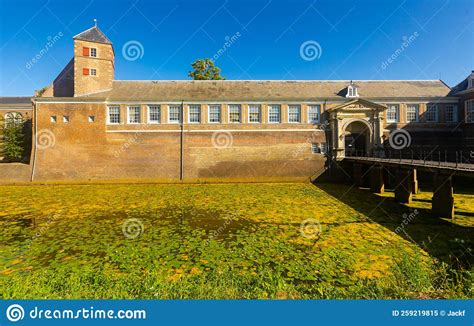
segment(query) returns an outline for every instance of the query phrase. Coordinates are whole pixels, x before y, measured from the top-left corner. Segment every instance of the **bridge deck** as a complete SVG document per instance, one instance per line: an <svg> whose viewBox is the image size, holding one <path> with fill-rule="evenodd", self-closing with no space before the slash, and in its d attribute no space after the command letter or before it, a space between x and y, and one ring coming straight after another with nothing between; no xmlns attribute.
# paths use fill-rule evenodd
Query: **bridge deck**
<svg viewBox="0 0 474 326"><path fill-rule="evenodd" d="M363 163L368 163L372 164L377 163L394 166L402 166L425 169L434 170L445 170L450 171L455 173L458 172L464 175L474 176L474 164L462 163L451 162L429 161L422 160L404 159L387 158L367 157L361 157L355 156L353 157L347 157L343 159L345 160Z"/></svg>

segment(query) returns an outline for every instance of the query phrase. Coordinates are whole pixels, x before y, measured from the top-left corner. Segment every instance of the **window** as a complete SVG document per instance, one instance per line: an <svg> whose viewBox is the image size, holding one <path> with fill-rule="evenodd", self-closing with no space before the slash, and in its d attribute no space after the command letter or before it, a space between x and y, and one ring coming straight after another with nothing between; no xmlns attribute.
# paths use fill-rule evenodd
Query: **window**
<svg viewBox="0 0 474 326"><path fill-rule="evenodd" d="M160 106L158 105L149 105L148 108L148 122L151 123L160 123L161 119L160 112Z"/></svg>
<svg viewBox="0 0 474 326"><path fill-rule="evenodd" d="M253 104L249 105L249 122L252 123L257 123L261 122L261 105L256 104Z"/></svg>
<svg viewBox="0 0 474 326"><path fill-rule="evenodd" d="M458 106L456 105L446 105L445 110L445 121L446 123L450 123L457 122L457 116Z"/></svg>
<svg viewBox="0 0 474 326"><path fill-rule="evenodd" d="M474 123L474 99L472 99L466 101L466 122L469 123Z"/></svg>
<svg viewBox="0 0 474 326"><path fill-rule="evenodd" d="M311 146L311 152L312 154L316 154L320 153L320 148L318 143L312 143Z"/></svg>
<svg viewBox="0 0 474 326"><path fill-rule="evenodd" d="M189 123L200 123L201 121L201 106L199 105L189 105Z"/></svg>
<svg viewBox="0 0 474 326"><path fill-rule="evenodd" d="M407 107L406 118L407 122L418 122L419 112L419 105L417 104L408 104Z"/></svg>
<svg viewBox="0 0 474 326"><path fill-rule="evenodd" d="M281 119L280 117L281 115L281 106L276 104L275 104L268 106L268 122L271 123L280 123Z"/></svg>
<svg viewBox="0 0 474 326"><path fill-rule="evenodd" d="M322 154L326 154L328 153L327 149L327 145L326 143L322 143L320 144L321 152Z"/></svg>
<svg viewBox="0 0 474 326"><path fill-rule="evenodd" d="M120 107L118 106L110 106L112 107L108 107L108 123L111 124L119 124L121 119L120 118Z"/></svg>
<svg viewBox="0 0 474 326"><path fill-rule="evenodd" d="M51 123L56 123L57 121L57 117L55 116L51 116L50 119Z"/></svg>
<svg viewBox="0 0 474 326"><path fill-rule="evenodd" d="M232 123L240 123L241 121L241 106L237 104L232 104L228 106L229 112L229 122Z"/></svg>
<svg viewBox="0 0 474 326"><path fill-rule="evenodd" d="M313 124L321 122L320 121L320 105L309 105L308 108L308 122Z"/></svg>
<svg viewBox="0 0 474 326"><path fill-rule="evenodd" d="M437 105L431 104L432 105L427 105L426 115L426 122L437 122L438 120L438 109Z"/></svg>
<svg viewBox="0 0 474 326"><path fill-rule="evenodd" d="M70 121L70 120L69 116L63 116L63 123L69 123Z"/></svg>
<svg viewBox="0 0 474 326"><path fill-rule="evenodd" d="M92 57L97 57L97 49L95 48L83 47L83 56Z"/></svg>
<svg viewBox="0 0 474 326"><path fill-rule="evenodd" d="M387 122L391 123L395 123L399 122L399 105L394 104L391 104L387 105Z"/></svg>
<svg viewBox="0 0 474 326"><path fill-rule="evenodd" d="M83 68L83 75L96 76L97 76L97 70L94 68L91 69L87 68Z"/></svg>
<svg viewBox="0 0 474 326"><path fill-rule="evenodd" d="M141 122L141 113L140 106L129 106L128 109L128 123L131 124L137 124Z"/></svg>
<svg viewBox="0 0 474 326"><path fill-rule="evenodd" d="M21 114L17 112L10 112L6 114L5 115L5 126L14 125L20 124L23 120L23 118Z"/></svg>
<svg viewBox="0 0 474 326"><path fill-rule="evenodd" d="M181 121L181 105L169 105L169 115L168 119L169 123L180 123Z"/></svg>
<svg viewBox="0 0 474 326"><path fill-rule="evenodd" d="M358 97L358 90L357 86L351 83L352 84L347 87L347 92L346 97L352 98L353 97Z"/></svg>
<svg viewBox="0 0 474 326"><path fill-rule="evenodd" d="M215 104L211 104L213 105L209 105L209 113L208 111L209 117L209 123L217 123L221 122L221 105Z"/></svg>
<svg viewBox="0 0 474 326"><path fill-rule="evenodd" d="M289 105L288 110L288 122L293 123L297 123L301 122L301 109L300 105Z"/></svg>
<svg viewBox="0 0 474 326"><path fill-rule="evenodd" d="M88 118L88 122L91 123L95 122L95 116L89 116Z"/></svg>
<svg viewBox="0 0 474 326"><path fill-rule="evenodd" d="M90 56L93 57L97 57L97 49L95 48L90 48Z"/></svg>

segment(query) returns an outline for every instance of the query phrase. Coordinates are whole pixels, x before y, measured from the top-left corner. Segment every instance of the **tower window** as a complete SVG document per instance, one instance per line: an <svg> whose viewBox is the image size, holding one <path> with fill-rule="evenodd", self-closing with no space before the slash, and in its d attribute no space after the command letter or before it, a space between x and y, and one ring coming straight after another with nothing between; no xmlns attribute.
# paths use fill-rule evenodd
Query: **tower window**
<svg viewBox="0 0 474 326"><path fill-rule="evenodd" d="M91 123L95 122L95 116L91 115L93 116L89 116L88 118L88 122Z"/></svg>
<svg viewBox="0 0 474 326"><path fill-rule="evenodd" d="M70 120L69 116L63 116L63 123L69 123L70 121Z"/></svg>
<svg viewBox="0 0 474 326"><path fill-rule="evenodd" d="M57 121L57 117L55 116L51 116L50 119L51 123L56 123Z"/></svg>
<svg viewBox="0 0 474 326"><path fill-rule="evenodd" d="M96 76L97 74L97 73L96 69L90 69L90 75L92 76Z"/></svg>
<svg viewBox="0 0 474 326"><path fill-rule="evenodd" d="M90 48L90 57L97 57L97 49L95 48Z"/></svg>

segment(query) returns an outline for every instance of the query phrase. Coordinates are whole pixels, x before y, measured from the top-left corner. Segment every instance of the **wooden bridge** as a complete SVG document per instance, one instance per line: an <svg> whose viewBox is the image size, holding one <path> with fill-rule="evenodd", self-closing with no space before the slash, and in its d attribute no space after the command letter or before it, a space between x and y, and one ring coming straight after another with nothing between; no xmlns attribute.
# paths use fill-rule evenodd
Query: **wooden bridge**
<svg viewBox="0 0 474 326"><path fill-rule="evenodd" d="M408 158L401 155L397 158L391 157L385 157L353 156L344 158L344 161L352 164L353 178L358 185L362 185L365 174L368 174L371 191L375 193L383 193L385 186L384 174L383 172L384 168L395 168L397 172L395 174L395 200L401 203L411 203L413 194L418 192L418 184L417 171L426 171L434 174L432 205L432 212L439 217L454 218L454 205L452 177L456 175L474 179L474 160L464 159L458 160L456 155L456 161L425 159L415 159L413 155ZM363 174L363 165L369 165L369 170Z"/></svg>

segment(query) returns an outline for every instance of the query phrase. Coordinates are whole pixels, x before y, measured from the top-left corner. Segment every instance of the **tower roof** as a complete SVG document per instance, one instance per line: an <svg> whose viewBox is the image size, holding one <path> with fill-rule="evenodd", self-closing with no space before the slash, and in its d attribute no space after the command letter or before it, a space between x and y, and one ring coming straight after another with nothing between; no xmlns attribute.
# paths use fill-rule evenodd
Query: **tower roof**
<svg viewBox="0 0 474 326"><path fill-rule="evenodd" d="M93 26L93 27L78 34L73 37L73 39L88 41L92 42L108 44L112 44L112 43L107 37L97 26Z"/></svg>

